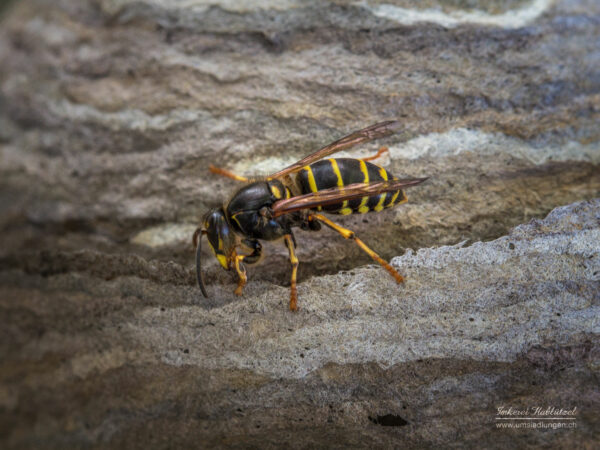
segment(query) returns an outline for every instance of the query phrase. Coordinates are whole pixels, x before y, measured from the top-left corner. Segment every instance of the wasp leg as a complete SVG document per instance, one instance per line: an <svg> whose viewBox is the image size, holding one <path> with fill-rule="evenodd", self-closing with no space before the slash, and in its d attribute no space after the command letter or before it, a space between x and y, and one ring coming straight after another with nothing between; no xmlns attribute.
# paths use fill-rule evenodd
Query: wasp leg
<svg viewBox="0 0 600 450"><path fill-rule="evenodd" d="M312 214L309 216L311 220L319 220L329 227L341 234L344 238L353 240L354 242L374 260L386 269L395 279L398 283L402 283L404 279L395 269L372 250L362 241L354 235L355 233L336 224L320 214Z"/></svg>
<svg viewBox="0 0 600 450"><path fill-rule="evenodd" d="M297 268L299 263L294 251L295 245L294 238L292 234L288 234L284 236L286 245L288 249L289 253L289 257L292 267L291 283L290 304L289 303L290 310L295 311L297 310L297 288L296 284L297 276Z"/></svg>
<svg viewBox="0 0 600 450"><path fill-rule="evenodd" d="M260 260L262 252L262 247L259 241L247 239L242 242L249 247L253 248L253 253L246 255L234 253L232 257L233 258L234 266L239 278L237 287L234 292L236 295L241 296L244 287L247 281L247 277L245 269L242 263L253 264Z"/></svg>
<svg viewBox="0 0 600 450"><path fill-rule="evenodd" d="M248 182L249 180L248 178L235 174L225 169L216 167L211 164L209 167L210 172L233 179L237 181Z"/></svg>
<svg viewBox="0 0 600 450"><path fill-rule="evenodd" d="M247 264L253 264L257 263L260 259L262 255L262 246L258 240L249 239L245 239L241 242L247 247L252 248L252 253L248 255L244 255L244 262Z"/></svg>
<svg viewBox="0 0 600 450"><path fill-rule="evenodd" d="M233 256L234 260L234 266L239 278L237 287L234 292L237 296L241 296L244 287L247 281L247 278L245 269L241 263L244 259L246 255L238 255L234 252Z"/></svg>
<svg viewBox="0 0 600 450"><path fill-rule="evenodd" d="M384 153L390 150L388 149L389 148L384 146L380 148L376 154L369 157L364 158L360 158L364 161L370 161L378 158Z"/></svg>

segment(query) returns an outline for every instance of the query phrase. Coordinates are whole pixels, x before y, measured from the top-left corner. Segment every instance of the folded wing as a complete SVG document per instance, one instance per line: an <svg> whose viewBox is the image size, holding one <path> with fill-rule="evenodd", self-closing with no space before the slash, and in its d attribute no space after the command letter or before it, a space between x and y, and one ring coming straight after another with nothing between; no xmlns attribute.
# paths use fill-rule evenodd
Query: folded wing
<svg viewBox="0 0 600 450"><path fill-rule="evenodd" d="M361 130L352 133L326 146L297 162L267 177L269 179L279 178L298 171L303 167L319 160L334 153L344 150L359 144L394 134L400 127L399 121L387 121L375 124Z"/></svg>
<svg viewBox="0 0 600 450"><path fill-rule="evenodd" d="M384 181L379 181L368 183L357 183L342 187L322 190L314 193L310 193L286 199L279 200L272 205L272 209L275 217L300 210L308 209L340 203L345 200L350 200L367 196L371 196L386 192L393 192L422 183L429 178L411 178L407 179Z"/></svg>

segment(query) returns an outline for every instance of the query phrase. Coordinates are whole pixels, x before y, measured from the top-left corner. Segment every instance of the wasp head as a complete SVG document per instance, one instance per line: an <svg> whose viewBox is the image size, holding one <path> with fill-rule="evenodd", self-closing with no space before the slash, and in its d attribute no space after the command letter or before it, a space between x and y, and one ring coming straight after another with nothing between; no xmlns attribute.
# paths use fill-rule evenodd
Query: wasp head
<svg viewBox="0 0 600 450"><path fill-rule="evenodd" d="M224 213L223 208L219 207L211 210L205 215L202 222L204 229L198 228L194 236L193 241L196 248L196 268L198 283L204 296L208 297L204 284L201 269L201 251L200 238L199 234L206 235L210 246L214 254L221 265L224 269L229 270L231 258L235 248L235 236L233 232L230 228Z"/></svg>

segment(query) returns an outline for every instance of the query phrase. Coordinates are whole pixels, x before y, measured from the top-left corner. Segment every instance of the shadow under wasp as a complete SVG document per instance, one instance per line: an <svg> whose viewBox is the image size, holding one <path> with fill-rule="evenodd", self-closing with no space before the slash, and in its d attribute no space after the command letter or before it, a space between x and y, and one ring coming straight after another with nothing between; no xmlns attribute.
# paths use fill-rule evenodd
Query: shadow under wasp
<svg viewBox="0 0 600 450"><path fill-rule="evenodd" d="M202 274L201 257L201 235L206 235L210 246L221 266L227 270L235 269L240 280L234 294L241 295L247 280L244 264L254 264L261 258L262 247L259 241L283 239L287 247L292 270L291 279L290 310L297 311L297 292L296 281L298 262L295 252L296 241L291 228L298 227L305 230L319 231L323 224L356 243L359 247L391 274L399 284L405 280L395 269L372 250L351 231L333 222L321 213L344 215L358 213L377 212L406 202L407 198L402 189L422 183L428 178L399 179L383 168L370 162L388 149L383 147L373 156L361 159L346 158L322 159L327 156L356 145L393 134L399 127L398 121L388 121L373 125L353 133L328 145L299 161L269 176L260 178L247 178L210 165L211 172L239 181L247 183L234 194L227 204L210 210L203 218L202 225L193 234L193 244L196 249L196 269L198 284L204 296L208 298ZM240 248L247 253L237 253Z"/></svg>

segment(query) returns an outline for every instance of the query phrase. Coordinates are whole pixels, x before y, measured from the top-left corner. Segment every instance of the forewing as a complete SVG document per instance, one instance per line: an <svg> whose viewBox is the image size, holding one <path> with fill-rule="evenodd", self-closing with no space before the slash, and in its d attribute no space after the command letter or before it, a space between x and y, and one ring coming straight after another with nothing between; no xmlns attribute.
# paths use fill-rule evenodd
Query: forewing
<svg viewBox="0 0 600 450"><path fill-rule="evenodd" d="M386 192L392 192L419 184L428 179L426 178L413 178L399 180L379 181L368 183L355 183L344 187L327 189L315 192L277 201L271 206L275 217L300 210L315 208L319 206L326 206L343 202L345 200L350 200L367 196L371 196Z"/></svg>
<svg viewBox="0 0 600 450"><path fill-rule="evenodd" d="M268 179L279 178L294 172L298 171L303 167L319 160L334 153L344 150L356 145L393 134L397 131L400 126L399 121L388 121L375 124L361 130L352 133L324 147L312 154L276 173L269 176Z"/></svg>

